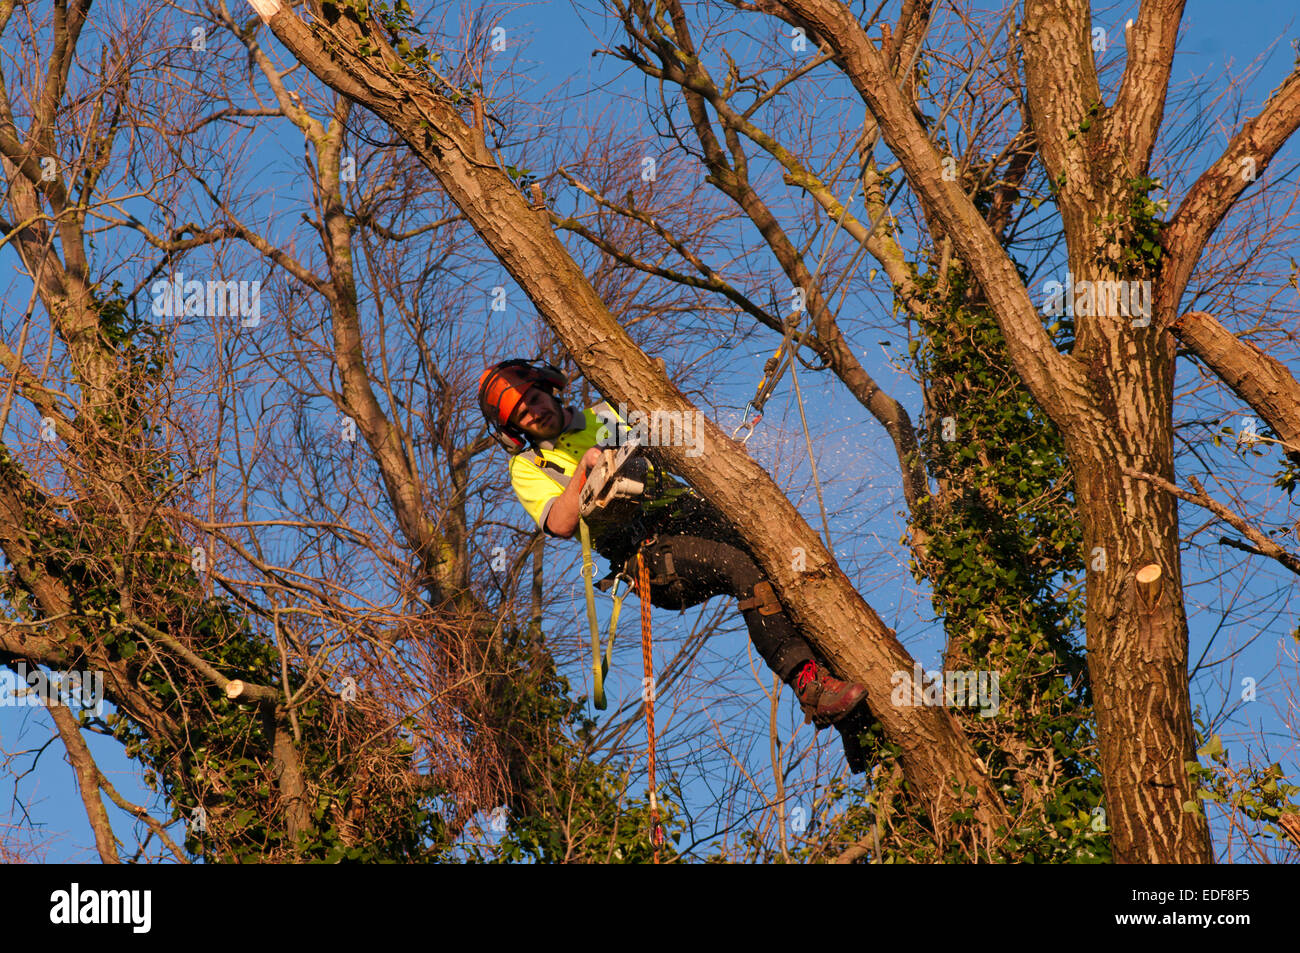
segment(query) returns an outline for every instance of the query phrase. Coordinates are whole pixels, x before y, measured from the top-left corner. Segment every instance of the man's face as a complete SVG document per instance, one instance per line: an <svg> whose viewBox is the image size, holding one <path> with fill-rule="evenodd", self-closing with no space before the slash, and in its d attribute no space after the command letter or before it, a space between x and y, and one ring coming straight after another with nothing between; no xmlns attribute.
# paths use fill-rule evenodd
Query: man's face
<svg viewBox="0 0 1300 953"><path fill-rule="evenodd" d="M512 422L532 438L540 440L551 440L558 436L563 430L565 418L561 404L555 397L538 387L532 386L527 391L523 401L514 413Z"/></svg>

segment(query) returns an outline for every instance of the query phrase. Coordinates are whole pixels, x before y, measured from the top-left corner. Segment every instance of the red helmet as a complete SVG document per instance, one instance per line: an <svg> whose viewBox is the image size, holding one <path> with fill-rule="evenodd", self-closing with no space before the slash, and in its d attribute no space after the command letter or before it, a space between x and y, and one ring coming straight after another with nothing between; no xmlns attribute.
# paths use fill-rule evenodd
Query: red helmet
<svg viewBox="0 0 1300 953"><path fill-rule="evenodd" d="M546 389L554 396L565 386L567 379L563 373L550 364L535 364L528 361L516 359L500 363L485 370L480 378L478 393L479 406L498 442L513 454L522 451L527 444L527 437L519 428L511 423L512 417L524 400L529 390L534 386Z"/></svg>

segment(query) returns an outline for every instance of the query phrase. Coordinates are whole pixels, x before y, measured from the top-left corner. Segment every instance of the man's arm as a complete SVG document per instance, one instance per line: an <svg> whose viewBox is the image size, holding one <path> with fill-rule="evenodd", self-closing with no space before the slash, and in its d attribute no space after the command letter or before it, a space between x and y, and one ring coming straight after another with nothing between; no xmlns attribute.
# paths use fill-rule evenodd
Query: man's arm
<svg viewBox="0 0 1300 953"><path fill-rule="evenodd" d="M579 520L579 500L582 489L592 469L600 463L604 450L599 447L593 447L587 450L564 491L550 505L546 521L546 529L554 535L566 538L572 537L577 528Z"/></svg>

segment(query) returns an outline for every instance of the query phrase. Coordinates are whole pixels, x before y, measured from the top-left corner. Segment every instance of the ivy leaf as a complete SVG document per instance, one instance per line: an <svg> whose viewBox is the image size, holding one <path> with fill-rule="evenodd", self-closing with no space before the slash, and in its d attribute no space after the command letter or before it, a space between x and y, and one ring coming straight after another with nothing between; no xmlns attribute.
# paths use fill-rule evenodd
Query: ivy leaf
<svg viewBox="0 0 1300 953"><path fill-rule="evenodd" d="M1221 756L1224 750L1222 744L1221 737L1216 734L1211 739L1209 743L1197 751L1198 756L1205 758L1211 758Z"/></svg>

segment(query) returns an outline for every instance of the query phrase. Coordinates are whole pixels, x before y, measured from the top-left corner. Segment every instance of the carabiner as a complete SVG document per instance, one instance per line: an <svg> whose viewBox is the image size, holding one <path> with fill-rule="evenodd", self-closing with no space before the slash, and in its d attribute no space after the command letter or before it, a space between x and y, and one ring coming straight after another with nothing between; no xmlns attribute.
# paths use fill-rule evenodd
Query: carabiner
<svg viewBox="0 0 1300 953"><path fill-rule="evenodd" d="M636 580L629 574L621 570L614 576L614 581L610 591L610 596L612 600L618 600L618 589L620 581L625 581L627 585L624 595L631 591Z"/></svg>
<svg viewBox="0 0 1300 953"><path fill-rule="evenodd" d="M757 425L762 420L762 414L758 412L752 420L747 418L751 410L756 410L751 400L746 405L742 415L742 420L732 435L732 439L735 440L742 429L748 428L744 437L739 441L743 446L752 435Z"/></svg>

